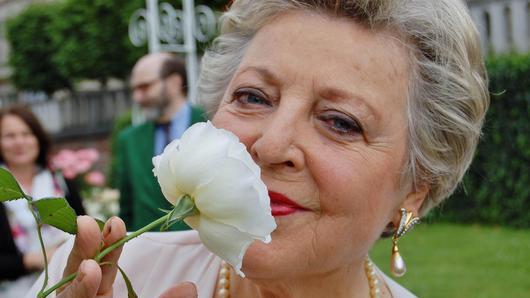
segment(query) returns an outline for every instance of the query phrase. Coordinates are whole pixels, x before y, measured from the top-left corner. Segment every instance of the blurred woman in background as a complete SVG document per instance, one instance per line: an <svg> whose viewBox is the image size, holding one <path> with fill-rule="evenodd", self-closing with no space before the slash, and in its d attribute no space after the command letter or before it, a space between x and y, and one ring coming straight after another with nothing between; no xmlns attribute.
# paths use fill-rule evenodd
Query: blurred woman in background
<svg viewBox="0 0 530 298"><path fill-rule="evenodd" d="M23 189L25 193L37 200L45 197L66 197L68 201L77 214L85 214L79 194L73 181L65 180L60 173L52 173L48 166L48 155L50 151L50 144L49 137L36 117L28 108L20 106L14 106L0 110L0 163L13 174ZM44 259L41 252L35 221L25 200L17 200L0 204L0 297L21 297L36 279L38 271L42 270L44 266ZM64 241L64 233L50 226L42 226L42 232L49 258L58 246Z"/></svg>

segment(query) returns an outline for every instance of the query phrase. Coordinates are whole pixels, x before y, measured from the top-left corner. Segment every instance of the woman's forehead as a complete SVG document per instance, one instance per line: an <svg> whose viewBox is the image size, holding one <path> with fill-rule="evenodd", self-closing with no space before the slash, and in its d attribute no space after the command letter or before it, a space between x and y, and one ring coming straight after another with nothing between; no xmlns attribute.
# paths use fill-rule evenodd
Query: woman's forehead
<svg viewBox="0 0 530 298"><path fill-rule="evenodd" d="M362 100L367 108L376 111L382 108L388 109L390 104L396 104L396 108L403 108L408 93L409 71L407 51L396 38L385 32L373 32L349 20L331 18L323 15L307 13L300 11L284 14L258 31L251 42L235 75L235 79L249 77L249 70L272 85L285 87L290 84L306 85L313 92L331 94L335 96Z"/></svg>
<svg viewBox="0 0 530 298"><path fill-rule="evenodd" d="M24 121L24 119L17 115L12 114L8 114L3 117L2 116L1 124L2 130L6 130L8 129L12 130L17 129L29 129L29 125Z"/></svg>

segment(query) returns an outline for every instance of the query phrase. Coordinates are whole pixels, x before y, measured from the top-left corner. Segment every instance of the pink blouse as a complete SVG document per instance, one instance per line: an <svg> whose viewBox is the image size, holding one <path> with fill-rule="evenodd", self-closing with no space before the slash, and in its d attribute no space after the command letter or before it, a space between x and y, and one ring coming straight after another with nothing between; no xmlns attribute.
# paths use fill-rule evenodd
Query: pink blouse
<svg viewBox="0 0 530 298"><path fill-rule="evenodd" d="M180 282L189 281L195 283L199 292L198 297L203 298L213 298L221 260L203 246L195 230L175 232L156 232L146 233L126 243L118 264L126 273L139 297L157 297L171 286ZM73 238L62 246L54 255L49 266L49 285L53 285L61 279L63 270L73 243ZM380 272L389 287L393 297L398 298L416 297ZM114 297L127 297L127 290L121 274L118 273L114 287ZM28 292L25 298L35 298L42 284L43 274ZM47 297L56 297L53 294Z"/></svg>

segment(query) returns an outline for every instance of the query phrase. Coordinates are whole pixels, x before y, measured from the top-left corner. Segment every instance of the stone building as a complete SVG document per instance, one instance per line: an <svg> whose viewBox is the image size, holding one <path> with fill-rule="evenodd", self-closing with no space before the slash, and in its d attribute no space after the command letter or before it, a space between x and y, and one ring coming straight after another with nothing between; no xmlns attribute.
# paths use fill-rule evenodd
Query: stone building
<svg viewBox="0 0 530 298"><path fill-rule="evenodd" d="M470 8L471 14L480 32L482 39L482 48L487 52L496 54L514 51L524 53L530 51L530 0L468 0Z"/></svg>

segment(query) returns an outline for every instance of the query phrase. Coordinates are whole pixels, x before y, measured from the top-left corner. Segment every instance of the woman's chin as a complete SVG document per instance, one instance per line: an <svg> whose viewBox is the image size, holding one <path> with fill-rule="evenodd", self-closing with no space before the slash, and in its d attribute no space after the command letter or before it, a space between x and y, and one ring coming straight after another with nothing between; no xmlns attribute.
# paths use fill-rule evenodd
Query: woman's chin
<svg viewBox="0 0 530 298"><path fill-rule="evenodd" d="M247 250L243 260L242 270L248 278L276 278L282 276L290 275L296 273L292 270L304 265L298 263L304 259L303 254L308 252L303 246L307 244L307 240L315 233L309 228L315 226L318 221L318 216L313 212L306 212L298 212L284 216L275 216L277 227L271 234L271 242L267 244L257 240L252 243Z"/></svg>
<svg viewBox="0 0 530 298"><path fill-rule="evenodd" d="M33 156L19 156L15 158L8 162L8 166L9 165L13 167L22 167L34 165L36 162L36 158L33 158Z"/></svg>
<svg viewBox="0 0 530 298"><path fill-rule="evenodd" d="M273 242L266 244L260 241L255 241L251 244L247 250L243 260L242 269L246 276L247 277L252 279L255 278L259 279L262 278L270 278L270 272L274 272L277 269L281 271L281 268L277 268L278 266L277 261L279 257L280 252L275 249L275 244L273 239Z"/></svg>
<svg viewBox="0 0 530 298"><path fill-rule="evenodd" d="M277 230L271 234L272 240L270 243L264 243L260 241L254 241L247 250L243 260L242 270L248 278L275 278L281 276L293 267L294 256L296 255L296 247L292 247L291 243L285 240Z"/></svg>

